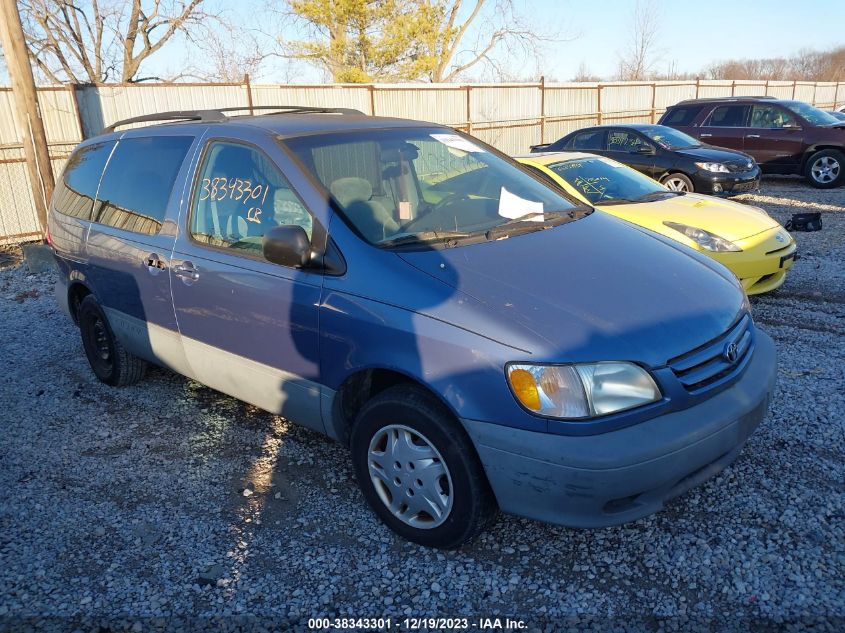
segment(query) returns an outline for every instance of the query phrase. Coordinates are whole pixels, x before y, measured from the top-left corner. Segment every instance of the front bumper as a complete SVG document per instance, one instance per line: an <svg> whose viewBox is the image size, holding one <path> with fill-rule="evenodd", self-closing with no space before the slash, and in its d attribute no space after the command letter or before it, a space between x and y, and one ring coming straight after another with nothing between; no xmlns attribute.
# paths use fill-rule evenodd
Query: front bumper
<svg viewBox="0 0 845 633"><path fill-rule="evenodd" d="M751 193L760 189L761 172L758 166L746 172L731 172L727 173L717 172L708 172L701 170L691 175L696 193L701 193L720 196L728 196Z"/></svg>
<svg viewBox="0 0 845 633"><path fill-rule="evenodd" d="M692 408L664 415L617 431L591 436L560 436L528 431L470 420L461 420L474 443L500 507L504 512L573 527L602 527L629 522L661 510L666 502L717 474L737 457L746 441L763 419L776 378L776 353L772 339L758 330L754 355L737 383Z"/></svg>
<svg viewBox="0 0 845 633"><path fill-rule="evenodd" d="M726 266L737 276L746 292L750 295L773 291L784 283L787 271L793 266L797 252L797 244L785 230L779 227L745 239L734 242L742 252L723 252L712 254L713 258Z"/></svg>

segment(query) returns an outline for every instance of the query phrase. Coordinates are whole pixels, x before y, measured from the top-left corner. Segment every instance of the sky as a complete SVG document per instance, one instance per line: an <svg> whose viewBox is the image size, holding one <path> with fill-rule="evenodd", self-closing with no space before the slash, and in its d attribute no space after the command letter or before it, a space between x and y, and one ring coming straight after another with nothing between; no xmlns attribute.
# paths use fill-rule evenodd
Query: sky
<svg viewBox="0 0 845 633"><path fill-rule="evenodd" d="M703 0L641 0L655 7L660 16L655 71L666 72L671 65L678 72L698 72L717 61L733 58L790 56L803 48L825 49L845 44L845 0ZM535 80L543 74L550 81L568 81L574 77L582 64L591 74L610 79L616 72L620 54L630 42L635 0L512 0L517 10L534 29L558 32L563 40L544 44L539 57L534 60L502 50L497 55L499 63L512 80ZM281 0L206 0L207 4L224 12L229 22L248 32L255 30L279 32L284 39L304 39L308 36L297 24L267 20L265 9L269 4L282 5ZM290 62L275 58L265 64L253 81L269 83L314 83L328 80L322 72L303 62ZM170 44L148 59L142 70L143 75L172 76L197 61L197 53L182 40ZM491 71L477 70L464 80L493 80L497 78ZM489 0L478 23L479 29L496 8L496 0ZM477 30L468 32L467 42L477 35ZM269 50L271 43L265 39L264 47Z"/></svg>

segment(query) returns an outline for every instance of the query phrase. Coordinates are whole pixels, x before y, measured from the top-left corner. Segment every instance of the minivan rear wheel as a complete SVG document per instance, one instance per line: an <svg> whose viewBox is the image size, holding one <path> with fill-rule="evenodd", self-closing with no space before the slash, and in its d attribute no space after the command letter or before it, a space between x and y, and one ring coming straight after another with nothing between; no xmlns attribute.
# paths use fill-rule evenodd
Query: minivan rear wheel
<svg viewBox="0 0 845 633"><path fill-rule="evenodd" d="M692 181L685 174L679 173L672 173L665 176L661 179L661 183L665 185L669 189L673 191L694 192L694 187Z"/></svg>
<svg viewBox="0 0 845 633"><path fill-rule="evenodd" d="M808 183L817 188L832 188L837 187L845 183L845 154L839 150L827 149L814 153L808 160L805 167L805 177Z"/></svg>
<svg viewBox="0 0 845 633"><path fill-rule="evenodd" d="M358 483L368 504L385 524L402 537L425 546L447 549L454 549L471 540L494 521L497 511L496 502L473 445L454 417L437 399L416 386L399 385L384 391L365 404L357 417L351 436L352 461Z"/></svg>
<svg viewBox="0 0 845 633"><path fill-rule="evenodd" d="M81 301L78 312L78 321L84 349L91 368L99 380L109 385L119 387L131 385L139 381L143 376L146 366L145 362L127 351L114 335L103 310L93 295L88 295Z"/></svg>

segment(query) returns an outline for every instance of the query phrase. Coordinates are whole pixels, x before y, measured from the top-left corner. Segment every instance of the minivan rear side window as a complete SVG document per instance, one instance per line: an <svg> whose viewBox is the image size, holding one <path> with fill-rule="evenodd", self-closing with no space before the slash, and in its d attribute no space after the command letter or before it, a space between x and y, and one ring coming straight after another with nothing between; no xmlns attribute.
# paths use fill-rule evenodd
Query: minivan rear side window
<svg viewBox="0 0 845 633"><path fill-rule="evenodd" d="M672 126L690 126L703 107L699 106L688 106L686 107L677 107L670 110L667 114L665 119L662 123L663 125Z"/></svg>
<svg viewBox="0 0 845 633"><path fill-rule="evenodd" d="M713 110L705 124L706 127L742 127L747 126L745 122L747 118L748 106L744 105L727 105L717 107Z"/></svg>
<svg viewBox="0 0 845 633"><path fill-rule="evenodd" d="M99 209L95 221L102 224L144 234L153 235L159 232L166 213L167 205L175 180L187 153L194 139L188 136L156 136L120 140L109 161L98 193Z"/></svg>
<svg viewBox="0 0 845 633"><path fill-rule="evenodd" d="M90 220L94 201L103 171L107 160L115 144L114 140L85 146L78 149L69 157L65 166L62 178L56 186L53 199L53 209L61 214L76 217L81 219Z"/></svg>

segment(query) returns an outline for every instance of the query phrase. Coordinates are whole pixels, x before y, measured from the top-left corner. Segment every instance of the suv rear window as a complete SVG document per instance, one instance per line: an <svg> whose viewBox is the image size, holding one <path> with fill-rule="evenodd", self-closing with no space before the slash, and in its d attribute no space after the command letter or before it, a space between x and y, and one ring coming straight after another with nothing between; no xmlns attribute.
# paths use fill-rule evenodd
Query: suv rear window
<svg viewBox="0 0 845 633"><path fill-rule="evenodd" d="M666 114L665 118L660 124L671 126L690 126L703 107L699 106L689 106L687 107L678 107L670 109Z"/></svg>
<svg viewBox="0 0 845 633"><path fill-rule="evenodd" d="M103 169L116 142L112 141L84 146L78 149L70 156L65 166L62 179L56 187L53 199L53 209L62 214L89 220Z"/></svg>
<svg viewBox="0 0 845 633"><path fill-rule="evenodd" d="M174 182L194 138L189 136L157 137L121 139L108 163L98 195L100 206L96 221L102 224L130 231L151 235L157 234L161 227Z"/></svg>

